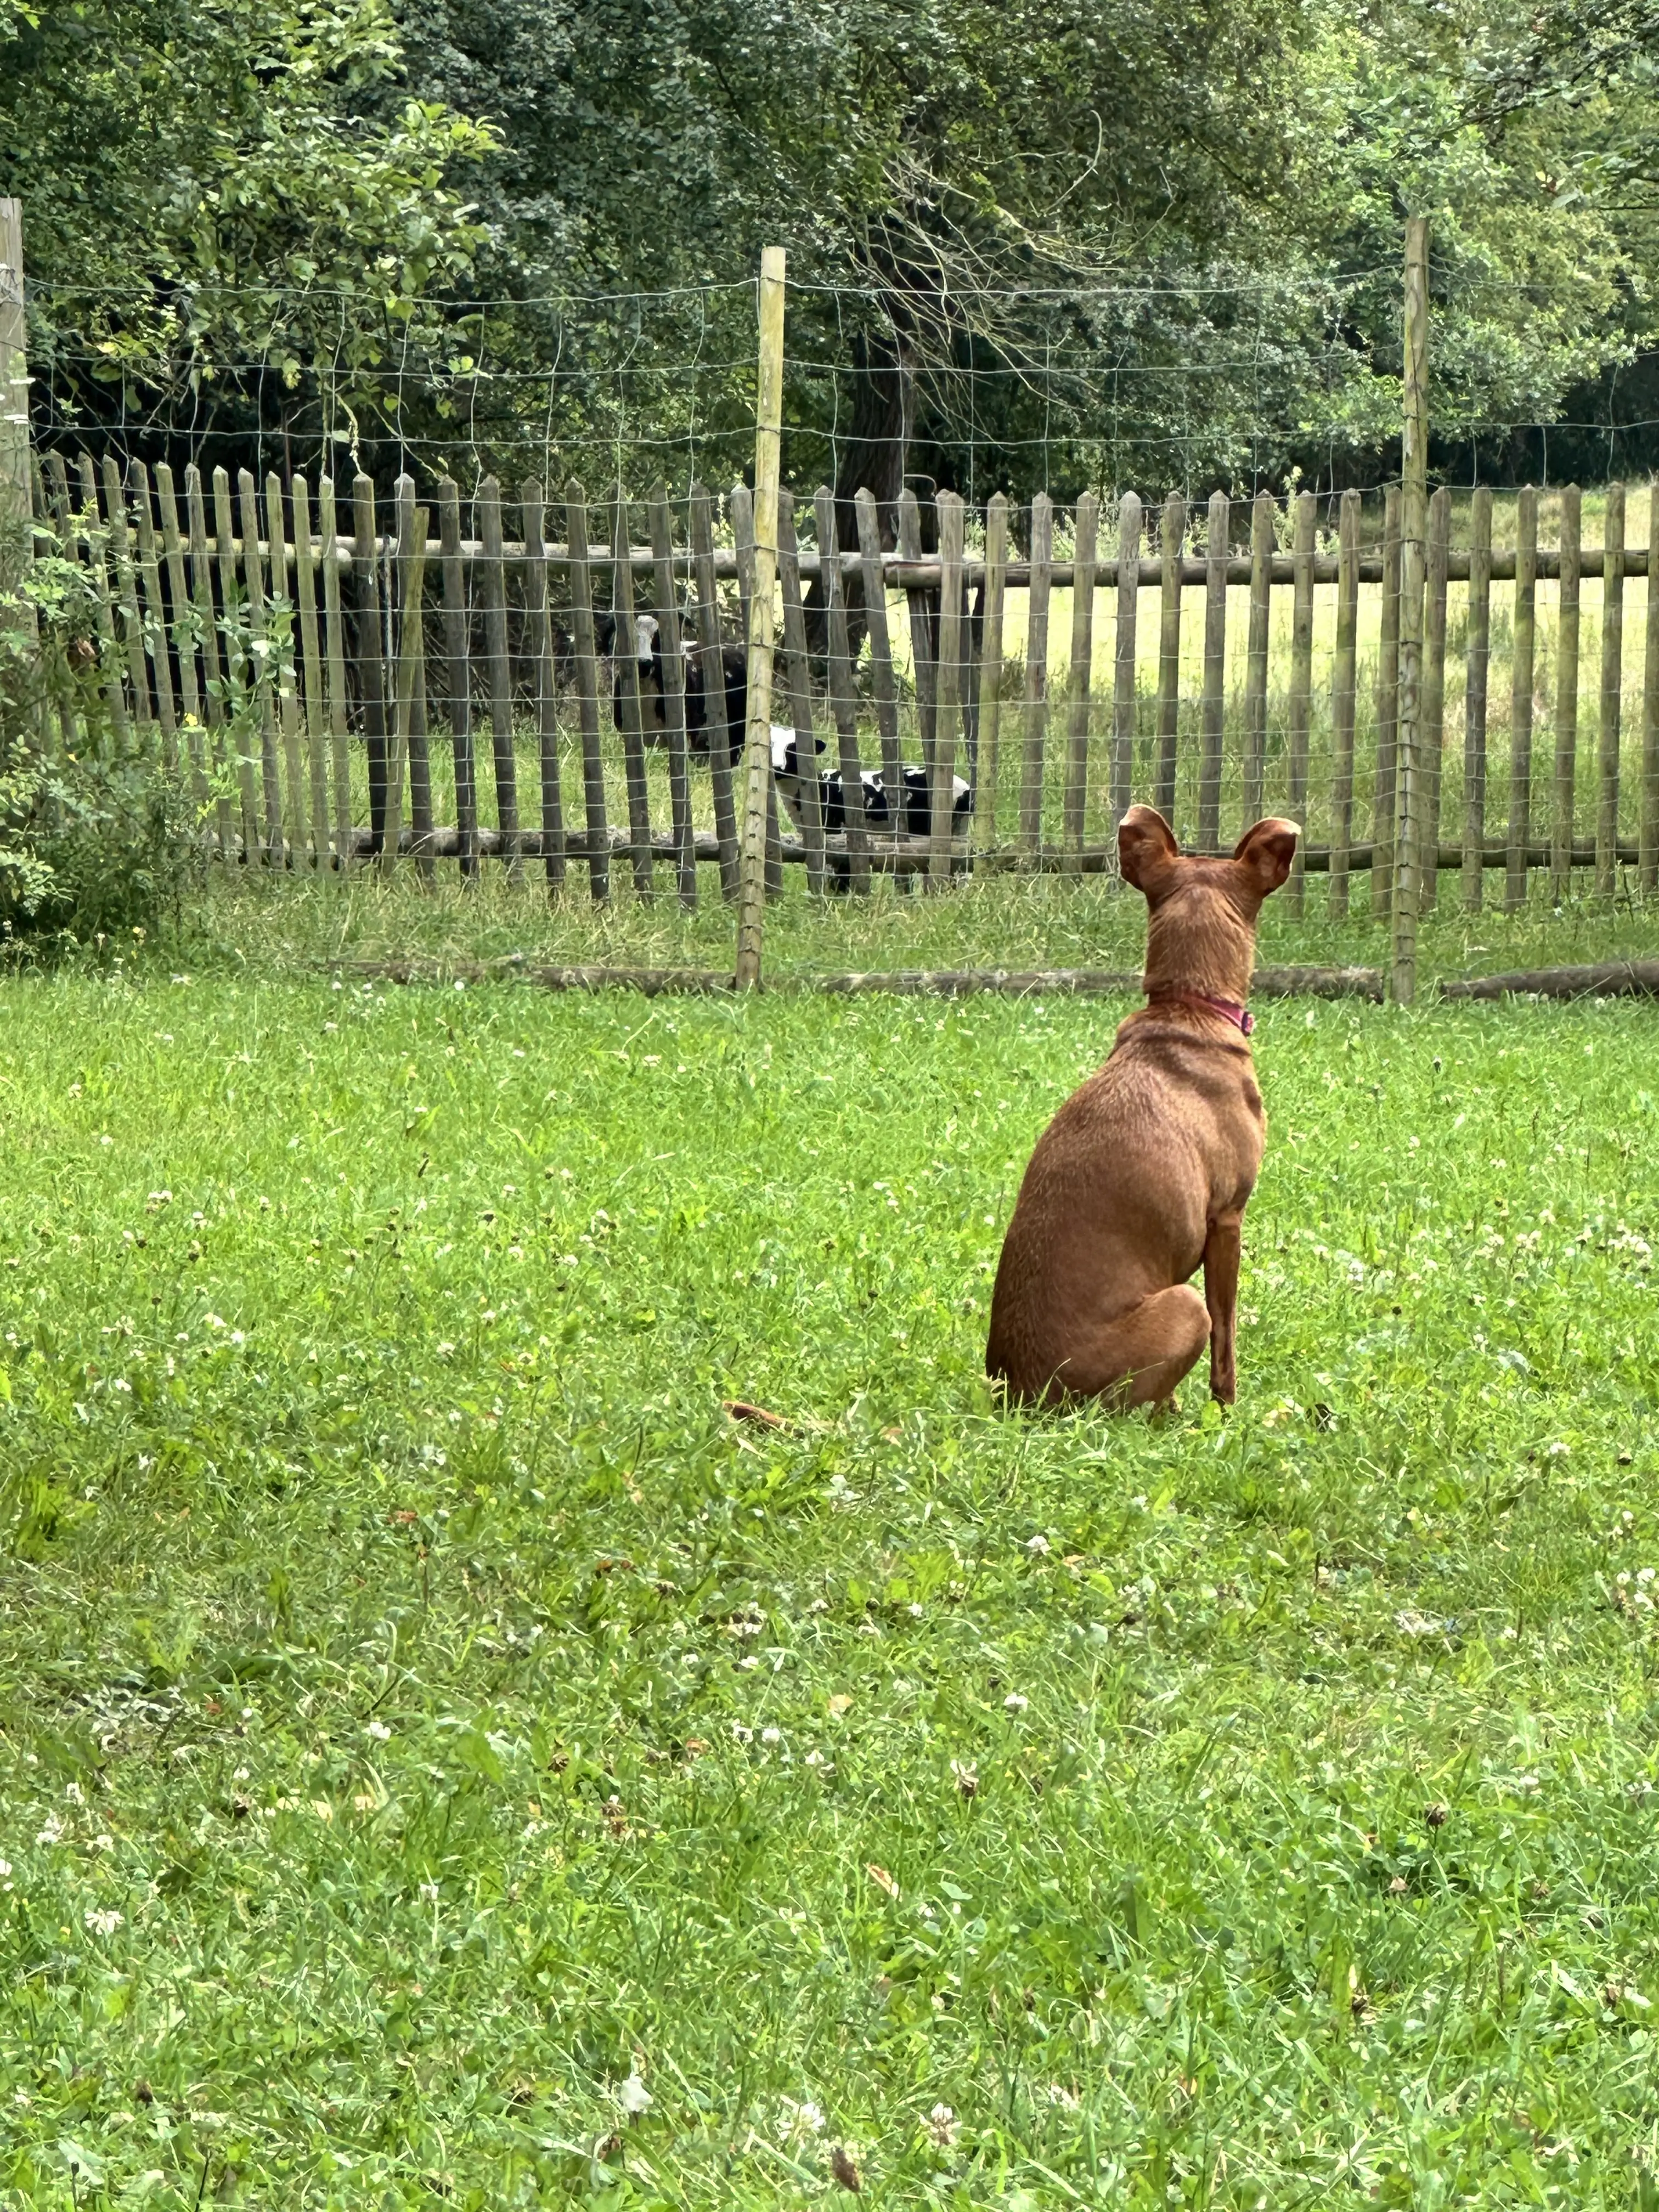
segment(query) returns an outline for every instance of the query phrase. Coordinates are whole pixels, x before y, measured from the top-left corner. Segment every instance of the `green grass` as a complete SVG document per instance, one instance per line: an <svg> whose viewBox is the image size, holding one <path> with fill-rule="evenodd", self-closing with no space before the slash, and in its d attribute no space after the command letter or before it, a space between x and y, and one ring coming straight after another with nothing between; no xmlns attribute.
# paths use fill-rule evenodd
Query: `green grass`
<svg viewBox="0 0 1659 2212"><path fill-rule="evenodd" d="M439 872L428 894L406 863L390 885L365 866L342 883L300 876L274 884L263 870L212 872L211 894L175 953L181 965L280 978L308 963L412 959L444 967L483 961L702 968L731 973L735 960L736 914L720 899L717 871L700 868L697 910L679 909L671 868L658 864L653 903L637 901L626 866L613 869L611 902L597 908L587 895L585 871L573 867L567 896L550 903L530 863L519 889L493 866L469 889L452 866ZM784 898L767 907L763 972L773 980L896 969L1139 968L1145 949L1146 904L1110 879L984 876L935 896L878 879L868 898L808 896L803 867L787 867ZM1502 912L1503 872L1486 872L1485 910L1468 915L1455 874L1441 876L1438 907L1420 924L1419 971L1426 979L1659 954L1659 906L1626 884L1613 902L1589 896L1586 872L1575 874L1575 894L1558 910L1535 874L1528 906L1512 915ZM1368 878L1352 878L1351 915L1339 922L1328 917L1327 878L1310 876L1301 917L1282 892L1262 910L1261 961L1388 967L1389 926L1370 916Z"/></svg>
<svg viewBox="0 0 1659 2212"><path fill-rule="evenodd" d="M1093 1004L575 1001L502 988L404 991L140 968L136 978L9 983L0 1157L0 2181L17 2204L758 2206L833 2199L829 2147L853 2145L868 2199L896 2205L1632 2205L1658 2136L1659 1803L1654 1297L1656 1027L1644 1007L1263 1008L1256 1043L1273 1132L1246 1237L1239 1406L1224 1419L1190 1383L1176 1419L1005 1419L979 1375L991 1269L1021 1165L1051 1108L1106 1048L1116 1009ZM741 1393L793 1417L795 1435L734 1428L719 1401Z"/></svg>

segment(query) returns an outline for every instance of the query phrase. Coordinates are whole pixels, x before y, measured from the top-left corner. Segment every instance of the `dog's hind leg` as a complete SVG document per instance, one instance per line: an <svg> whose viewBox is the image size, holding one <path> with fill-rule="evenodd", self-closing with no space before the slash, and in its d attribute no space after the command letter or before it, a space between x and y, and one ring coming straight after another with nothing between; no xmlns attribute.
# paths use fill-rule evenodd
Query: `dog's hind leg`
<svg viewBox="0 0 1659 2212"><path fill-rule="evenodd" d="M1194 1288L1182 1283L1148 1296L1130 1310L1103 1324L1073 1353L1054 1379L1054 1389L1069 1395L1099 1395L1124 1408L1166 1401L1202 1353L1210 1336L1210 1317L1204 1301Z"/></svg>

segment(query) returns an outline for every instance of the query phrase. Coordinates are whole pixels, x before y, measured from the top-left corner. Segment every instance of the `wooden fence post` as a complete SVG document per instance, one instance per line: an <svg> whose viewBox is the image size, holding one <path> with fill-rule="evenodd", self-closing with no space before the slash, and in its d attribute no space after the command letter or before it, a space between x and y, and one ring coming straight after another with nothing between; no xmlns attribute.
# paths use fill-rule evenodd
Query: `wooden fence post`
<svg viewBox="0 0 1659 2212"><path fill-rule="evenodd" d="M21 204L16 198L0 198L0 592L15 589L27 564L31 496Z"/></svg>
<svg viewBox="0 0 1659 2212"><path fill-rule="evenodd" d="M1643 892L1651 893L1659 884L1659 477L1650 483L1647 563L1648 584L1643 697L1642 757L1638 858L1638 882Z"/></svg>
<svg viewBox="0 0 1659 2212"><path fill-rule="evenodd" d="M759 339L756 439L754 586L750 601L747 672L747 718L736 983L739 989L753 988L760 981L770 761L773 603L777 553L777 517L781 449L786 258L782 247L768 247L763 252L759 290Z"/></svg>
<svg viewBox="0 0 1659 2212"><path fill-rule="evenodd" d="M1225 492L1212 493L1207 513L1206 607L1201 734L1198 806L1198 843L1200 851L1212 852L1218 848L1224 718L1225 641L1231 503Z"/></svg>
<svg viewBox="0 0 1659 2212"><path fill-rule="evenodd" d="M1399 719L1396 763L1396 813L1389 994L1395 1004L1410 1006L1415 994L1419 885L1420 802L1419 759L1421 729L1427 520L1428 222L1418 216L1407 225L1404 311L1404 392Z"/></svg>

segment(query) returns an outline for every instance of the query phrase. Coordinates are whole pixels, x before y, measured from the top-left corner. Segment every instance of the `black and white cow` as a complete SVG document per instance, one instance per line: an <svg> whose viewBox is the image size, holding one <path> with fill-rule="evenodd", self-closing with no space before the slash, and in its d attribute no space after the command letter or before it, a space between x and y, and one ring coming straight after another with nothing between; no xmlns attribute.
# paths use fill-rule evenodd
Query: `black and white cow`
<svg viewBox="0 0 1659 2212"><path fill-rule="evenodd" d="M665 742L667 724L663 647L658 623L653 616L642 612L635 617L635 664L640 689L642 734L647 745ZM705 653L700 646L682 639L684 709L689 749L693 755L708 756L712 745ZM734 763L741 756L746 705L746 656L742 647L728 644L721 649L720 679L725 699L728 738ZM613 653L613 717L618 731L625 728L625 677ZM607 645L615 646L614 621Z"/></svg>
<svg viewBox="0 0 1659 2212"><path fill-rule="evenodd" d="M866 825L879 834L892 834L895 828L915 837L928 837L932 828L932 797L927 769L913 763L901 769L902 795L899 822L895 825L884 778L879 773L866 770L860 775ZM781 802L798 829L804 825L802 795L805 780L799 765L794 731L774 724L771 730L774 780ZM826 834L843 832L847 826L844 784L841 770L818 775L821 822ZM952 830L955 835L965 830L971 809L971 788L961 777L952 778ZM815 739L816 750L821 756L827 749L823 739Z"/></svg>

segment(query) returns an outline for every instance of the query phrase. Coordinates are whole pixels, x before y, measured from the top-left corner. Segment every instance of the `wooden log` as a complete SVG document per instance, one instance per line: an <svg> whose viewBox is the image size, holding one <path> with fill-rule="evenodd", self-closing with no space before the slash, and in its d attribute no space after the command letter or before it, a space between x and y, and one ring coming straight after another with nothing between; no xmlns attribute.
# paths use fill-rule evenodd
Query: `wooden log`
<svg viewBox="0 0 1659 2212"><path fill-rule="evenodd" d="M965 521L963 501L954 493L940 492L936 498L941 570L937 655L935 737L930 797L930 855L927 881L930 890L947 884L951 868L954 824L952 805L963 702L964 585L963 576Z"/></svg>
<svg viewBox="0 0 1659 2212"><path fill-rule="evenodd" d="M1132 489L1124 495L1121 508L1114 676L1114 726L1109 774L1109 824L1113 835L1132 803L1137 718L1136 667L1138 605L1140 567L1139 554L1143 522L1141 501Z"/></svg>
<svg viewBox="0 0 1659 2212"><path fill-rule="evenodd" d="M328 688L328 719L334 802L334 830L337 865L343 875L352 860L353 806L350 774L344 621L340 591L342 572L336 558L338 540L335 486L330 476L321 475L319 485L319 524L324 586Z"/></svg>
<svg viewBox="0 0 1659 2212"><path fill-rule="evenodd" d="M1629 995L1659 995L1659 960L1637 960L1509 972L1475 978L1442 981L1439 987L1442 995L1449 999L1492 1000L1512 994L1559 998Z"/></svg>
<svg viewBox="0 0 1659 2212"><path fill-rule="evenodd" d="M544 540L544 495L542 483L529 477L521 485L520 501L526 554L524 575L529 652L536 702L544 864L550 897L563 890L566 877L566 856L556 704L557 690Z"/></svg>
<svg viewBox="0 0 1659 2212"><path fill-rule="evenodd" d="M283 490L279 476L273 471L266 475L265 500L271 602L266 620L270 645L271 682L275 693L282 747L289 865L297 866L305 849L307 781L302 763L295 647L295 601L290 579Z"/></svg>
<svg viewBox="0 0 1659 2212"><path fill-rule="evenodd" d="M516 884L522 881L510 659L499 483L492 475L481 482L477 500L483 554L481 568L485 639L485 675L489 696L497 812L511 880ZM626 655L632 666L633 627L631 617L627 628ZM637 702L637 672L634 693Z"/></svg>
<svg viewBox="0 0 1659 2212"><path fill-rule="evenodd" d="M677 884L681 907L695 909L697 897L685 704L685 667L674 565L671 518L665 483L659 477L651 489L648 501L650 535L656 556L656 608L663 672L662 697L669 763L672 833L677 857Z"/></svg>
<svg viewBox="0 0 1659 2212"><path fill-rule="evenodd" d="M1099 503L1091 492L1079 496L1074 515L1073 635L1068 690L1066 767L1063 798L1063 844L1067 854L1080 854L1083 848L1087 802L1096 558Z"/></svg>
<svg viewBox="0 0 1659 2212"><path fill-rule="evenodd" d="M294 476L291 485L299 643L298 665L313 867L326 870L330 855L327 780L327 730L326 684L316 599L316 550L313 535L309 486L303 473Z"/></svg>
<svg viewBox="0 0 1659 2212"><path fill-rule="evenodd" d="M197 659L199 644L198 621L187 583L184 548L172 469L163 461L156 465L155 480L161 520L162 548L173 611L172 636L179 675L186 755L190 764L192 795L200 807L207 799L202 693L198 682Z"/></svg>
<svg viewBox="0 0 1659 2212"><path fill-rule="evenodd" d="M471 618L466 576L460 554L461 538L459 486L447 474L439 481L440 545L444 600L444 636L461 875L465 881L476 881L480 872L470 653ZM572 592L575 591L575 574L573 567Z"/></svg>
<svg viewBox="0 0 1659 2212"><path fill-rule="evenodd" d="M1377 730L1373 810L1373 851L1379 856L1371 869L1371 913L1385 919L1392 911L1392 859L1396 831L1401 568L1403 501L1400 486L1389 486L1384 495L1381 628L1378 667Z"/></svg>
<svg viewBox="0 0 1659 2212"><path fill-rule="evenodd" d="M1304 908L1304 850L1310 741L1316 504L1312 490L1304 489L1296 497L1293 511L1293 558L1292 645L1287 731L1287 781L1289 816L1304 827L1304 837L1299 840L1286 894L1291 911L1299 915Z"/></svg>
<svg viewBox="0 0 1659 2212"><path fill-rule="evenodd" d="M178 769L178 727L169 647L166 602L161 582L154 525L149 475L143 462L135 458L129 465L129 494L134 515L137 574L142 587L143 605L143 636L149 663L149 684L153 692L161 732L162 764L170 774Z"/></svg>
<svg viewBox="0 0 1659 2212"><path fill-rule="evenodd" d="M936 684L937 585L918 580L905 585L913 674L922 761L931 787L936 713ZM920 563L923 550L922 520L920 504L913 489L907 483L900 493L896 513L900 559Z"/></svg>
<svg viewBox="0 0 1659 2212"><path fill-rule="evenodd" d="M1650 483L1649 508L1648 588L1644 648L1642 734L1642 781L1639 823L1638 881L1642 891L1650 893L1659 887L1659 477Z"/></svg>
<svg viewBox="0 0 1659 2212"><path fill-rule="evenodd" d="M1516 574L1512 630L1510 856L1506 878L1505 906L1511 912L1525 906L1528 894L1528 854L1530 841L1535 635L1537 539L1537 495L1534 487L1523 487L1517 498Z"/></svg>
<svg viewBox="0 0 1659 2212"><path fill-rule="evenodd" d="M825 886L823 835L805 632L799 581L793 495L785 488L778 495L778 582L783 617L782 698L795 738L797 758L801 774L799 803L801 810L801 835L807 855L808 890L821 893Z"/></svg>
<svg viewBox="0 0 1659 2212"><path fill-rule="evenodd" d="M871 647L872 684L880 745L884 786L890 796L890 808L897 805L890 795L902 791L902 757L897 708L897 687L892 662L878 507L872 493L862 489L855 495L854 507L858 522L866 624Z"/></svg>
<svg viewBox="0 0 1659 2212"><path fill-rule="evenodd" d="M1349 489L1342 495L1339 520L1339 571L1332 696L1333 752L1332 825L1329 871L1328 912L1334 920L1346 917L1349 902L1350 845L1352 842L1358 661L1358 561L1361 501L1358 489Z"/></svg>
<svg viewBox="0 0 1659 2212"><path fill-rule="evenodd" d="M729 900L737 898L738 842L732 770L734 737L740 746L742 733L730 731L724 671L724 648L715 569L711 497L705 486L694 483L690 488L690 520L696 597L695 618L703 680L703 695L715 831L719 845L722 896Z"/></svg>
<svg viewBox="0 0 1659 2212"><path fill-rule="evenodd" d="M1568 485L1561 494L1561 554L1559 608L1558 662L1551 877L1553 894L1559 904L1570 890L1571 848L1575 817L1581 598L1582 494L1577 485Z"/></svg>
<svg viewBox="0 0 1659 2212"><path fill-rule="evenodd" d="M751 635L752 603L757 566L754 500L747 485L734 485L728 501L732 521L736 563L739 580L740 610L744 641ZM766 818L765 892L769 897L781 894L783 884L780 817L769 749L764 764L765 780L763 799ZM746 789L737 802L741 849L744 812L747 799Z"/></svg>
<svg viewBox="0 0 1659 2212"><path fill-rule="evenodd" d="M612 506L613 613L615 624L614 665L622 702L626 790L629 819L630 852L636 895L647 902L653 897L652 836L649 811L649 795L643 741L643 716L636 651L636 623L631 567L627 556L629 539L626 496L619 488Z"/></svg>
<svg viewBox="0 0 1659 2212"><path fill-rule="evenodd" d="M1020 797L1020 843L1024 851L1034 857L1042 849L1045 769L1048 728L1048 660L1054 508L1047 491L1035 495L1031 507L1031 550L1024 702L1024 751Z"/></svg>
<svg viewBox="0 0 1659 2212"><path fill-rule="evenodd" d="M1437 897L1437 872L1431 857L1438 854L1444 743L1444 686L1448 605L1447 568L1450 529L1450 492L1443 484L1429 501L1425 592L1425 617L1420 754L1423 793L1421 814L1419 911L1432 911Z"/></svg>
<svg viewBox="0 0 1659 2212"><path fill-rule="evenodd" d="M207 748L214 770L216 825L220 854L228 854L234 835L232 813L225 773L228 765L228 746L240 752L224 730L230 695L219 648L219 633L215 611L212 563L209 551L204 497L199 468L193 463L186 466L185 483L192 594L198 640L203 659L203 710Z"/></svg>
<svg viewBox="0 0 1659 2212"><path fill-rule="evenodd" d="M1486 843L1486 739L1490 642L1490 598L1492 495L1488 487L1474 490L1470 507L1471 558L1468 592L1465 683L1464 812L1462 878L1464 906L1471 914L1480 909L1483 896L1483 871L1480 860Z"/></svg>
<svg viewBox="0 0 1659 2212"><path fill-rule="evenodd" d="M835 496L830 487L821 485L815 495L815 518L824 589L828 656L828 688L832 714L836 726L845 817L849 888L855 895L867 895L872 882L857 723L857 701L853 673L850 633L839 560Z"/></svg>
<svg viewBox="0 0 1659 2212"><path fill-rule="evenodd" d="M1607 489L1603 562L1603 595L1599 733L1599 802L1597 820L1595 887L1599 895L1611 898L1615 886L1615 852L1618 838L1620 774L1621 710L1626 495L1623 483L1614 482Z"/></svg>
<svg viewBox="0 0 1659 2212"><path fill-rule="evenodd" d="M424 507L414 510L405 551L400 550L396 571L399 592L397 668L392 738L388 765L385 827L379 862L381 873L390 875L402 849L403 809L405 777L421 688L420 679L424 646L422 611L428 516ZM422 843L429 849L432 825L428 820L424 830L410 823L416 857L422 857Z"/></svg>
<svg viewBox="0 0 1659 2212"><path fill-rule="evenodd" d="M979 731L974 779L976 842L982 851L997 845L1000 775L1001 692L1003 680L1008 507L1006 495L999 491L990 500L987 512L986 561L984 577L984 613L979 666Z"/></svg>
<svg viewBox="0 0 1659 2212"><path fill-rule="evenodd" d="M1207 851L1218 843L1224 722L1225 640L1227 610L1227 568L1230 512L1227 495L1218 491L1212 495L1207 510L1206 618L1198 817L1200 845Z"/></svg>
<svg viewBox="0 0 1659 2212"><path fill-rule="evenodd" d="M237 476L242 532L241 559L251 660L250 690L259 720L261 775L264 805L265 858L270 865L281 866L283 857L282 782L278 751L274 641L270 637L260 546L257 483L251 471L242 468Z"/></svg>
<svg viewBox="0 0 1659 2212"><path fill-rule="evenodd" d="M356 538L354 564L356 594L356 664L367 766L372 852L379 853L384 832L386 793L387 725L380 580L380 550L373 481L361 472L354 481Z"/></svg>
<svg viewBox="0 0 1659 2212"><path fill-rule="evenodd" d="M1175 825L1178 756L1182 549L1186 526L1186 503L1180 493L1171 492L1164 504L1161 529L1161 609L1159 667L1157 714L1158 759L1153 804L1169 823Z"/></svg>
<svg viewBox="0 0 1659 2212"><path fill-rule="evenodd" d="M412 622L421 633L414 649L412 691L405 719L403 744L408 768L408 805L416 861L421 876L429 885L435 873L429 839L434 827L428 733L423 601L418 592L411 601L407 586L409 565L419 552L423 576L427 551L427 508L416 508L414 479L406 471L399 476L395 489L397 543L393 570L396 578L399 623ZM400 663L405 655L400 630L398 647Z"/></svg>
<svg viewBox="0 0 1659 2212"><path fill-rule="evenodd" d="M119 629L131 692L132 712L140 744L149 750L156 722L152 705L125 500L119 468L112 454L106 453L102 463L108 550L115 579L115 599L120 612Z"/></svg>
<svg viewBox="0 0 1659 2212"><path fill-rule="evenodd" d="M585 819L588 842L589 884L592 898L601 904L611 898L610 839L600 732L599 669L592 613L592 580L585 558L578 558L571 566L570 582L574 667L582 757ZM565 487L568 536L571 544L586 546L588 535L585 489L574 477Z"/></svg>
<svg viewBox="0 0 1659 2212"><path fill-rule="evenodd" d="M1275 502L1266 491L1258 493L1252 504L1250 597L1247 639L1242 827L1252 824L1263 816L1270 640L1272 561L1275 538Z"/></svg>

